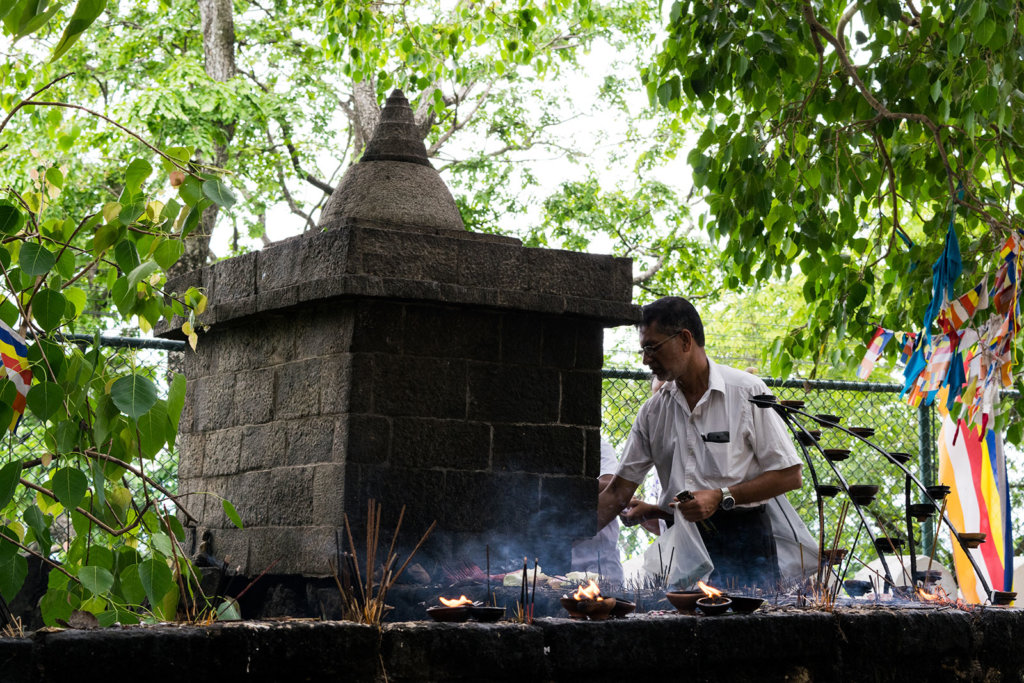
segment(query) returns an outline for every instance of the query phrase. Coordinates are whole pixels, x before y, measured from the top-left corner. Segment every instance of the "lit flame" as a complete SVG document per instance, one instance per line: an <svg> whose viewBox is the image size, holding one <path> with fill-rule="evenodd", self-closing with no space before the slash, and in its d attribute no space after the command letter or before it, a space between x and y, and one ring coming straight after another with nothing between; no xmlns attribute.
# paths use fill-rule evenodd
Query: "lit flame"
<svg viewBox="0 0 1024 683"><path fill-rule="evenodd" d="M714 599L722 596L722 591L714 588L706 584L702 581L698 581L698 586L703 593L708 597Z"/></svg>
<svg viewBox="0 0 1024 683"><path fill-rule="evenodd" d="M573 598L578 601L583 600L591 600L600 601L604 599L600 594L600 590L596 582L592 578L585 588L581 583L575 593L574 592Z"/></svg>
<svg viewBox="0 0 1024 683"><path fill-rule="evenodd" d="M447 607L458 607L464 605L469 605L473 604L471 600L464 595L461 595L459 599L448 599L441 597L439 599L442 604Z"/></svg>
<svg viewBox="0 0 1024 683"><path fill-rule="evenodd" d="M950 602L949 597L942 587L936 587L934 594L921 588L917 588L916 591L918 598L925 602Z"/></svg>

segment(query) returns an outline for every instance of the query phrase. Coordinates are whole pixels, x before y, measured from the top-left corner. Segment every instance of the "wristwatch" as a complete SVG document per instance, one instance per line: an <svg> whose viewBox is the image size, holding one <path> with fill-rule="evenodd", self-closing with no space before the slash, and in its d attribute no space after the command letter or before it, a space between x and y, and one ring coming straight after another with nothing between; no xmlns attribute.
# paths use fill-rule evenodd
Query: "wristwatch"
<svg viewBox="0 0 1024 683"><path fill-rule="evenodd" d="M720 508L724 511L731 511L735 506L737 502L726 486L721 489L722 497Z"/></svg>

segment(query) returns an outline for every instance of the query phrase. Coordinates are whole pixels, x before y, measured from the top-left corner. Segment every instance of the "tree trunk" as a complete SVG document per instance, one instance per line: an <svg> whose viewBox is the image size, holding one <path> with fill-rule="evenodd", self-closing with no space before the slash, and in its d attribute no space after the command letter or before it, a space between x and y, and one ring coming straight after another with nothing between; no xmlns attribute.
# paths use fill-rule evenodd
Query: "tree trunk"
<svg viewBox="0 0 1024 683"><path fill-rule="evenodd" d="M200 13L204 52L204 66L206 73L214 82L227 82L237 74L235 59L235 33L231 0L197 0ZM211 259L210 239L218 214L218 207L214 205L204 211L198 226L186 241L184 255L173 269L173 273L182 273L202 267ZM219 168L224 168L229 160L228 146L233 138L234 121L222 121L218 123L224 135L225 143L214 147L210 163Z"/></svg>

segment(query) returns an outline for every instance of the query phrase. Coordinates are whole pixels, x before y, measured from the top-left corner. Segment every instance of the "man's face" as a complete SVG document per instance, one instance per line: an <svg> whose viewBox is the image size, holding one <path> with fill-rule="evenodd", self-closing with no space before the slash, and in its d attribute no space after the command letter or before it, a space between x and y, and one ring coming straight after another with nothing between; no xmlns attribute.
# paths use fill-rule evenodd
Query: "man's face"
<svg viewBox="0 0 1024 683"><path fill-rule="evenodd" d="M684 330L680 332L665 331L656 324L639 327L639 340L643 353L643 363L649 367L656 378L664 382L673 381L685 373L687 367L688 351L692 344L692 337L689 331Z"/></svg>

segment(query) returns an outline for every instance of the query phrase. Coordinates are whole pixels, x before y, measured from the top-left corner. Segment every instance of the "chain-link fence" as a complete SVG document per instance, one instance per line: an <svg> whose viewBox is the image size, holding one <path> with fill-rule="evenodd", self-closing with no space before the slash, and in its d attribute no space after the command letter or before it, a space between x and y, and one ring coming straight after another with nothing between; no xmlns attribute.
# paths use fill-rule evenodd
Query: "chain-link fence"
<svg viewBox="0 0 1024 683"><path fill-rule="evenodd" d="M934 484L935 474L935 421L933 407L912 408L899 398L899 385L832 381L770 380L765 381L779 400L804 401L801 411L813 415L834 415L845 428L858 427L875 430L867 439L885 451L909 454L908 469L926 485ZM820 450L812 445L806 449L803 488L787 495L814 536L818 538L819 524L815 484L836 484L839 475L850 485L866 484L880 486L874 502L861 507L875 536L907 537L905 479L904 472L868 444L835 428L821 428L817 420L793 414L793 418L806 429L820 431L818 445L822 449L849 449L846 459L833 462L825 458ZM603 411L603 434L621 454L637 411L651 394L649 373L642 371L606 370L604 374ZM867 534L861 528L853 508L848 513L838 547L852 548L856 558L868 562L876 557ZM823 520L827 547L831 544L843 499L842 495L825 499ZM621 539L627 558L641 553L652 539L638 528L624 529ZM934 536L934 522L930 520L914 525L917 553L929 554ZM650 502L657 498L657 482L653 472L639 491ZM922 495L912 489L911 503L922 501ZM938 560L947 560L945 551L939 548Z"/></svg>

